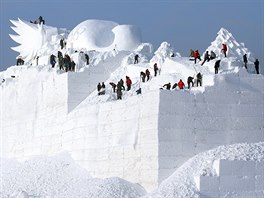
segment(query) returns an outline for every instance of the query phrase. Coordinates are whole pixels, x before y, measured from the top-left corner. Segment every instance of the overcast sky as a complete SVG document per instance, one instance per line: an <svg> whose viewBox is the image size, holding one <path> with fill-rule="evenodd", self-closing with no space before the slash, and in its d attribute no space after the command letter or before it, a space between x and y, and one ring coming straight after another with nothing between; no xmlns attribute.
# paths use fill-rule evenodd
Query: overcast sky
<svg viewBox="0 0 264 198"><path fill-rule="evenodd" d="M18 54L9 48L18 45L10 39L9 34L17 34L10 28L11 24L10 19L16 20L19 18L27 21L36 19L41 15L45 20L47 25L71 30L81 22L88 19L98 19L114 21L120 24L127 24L136 25L140 27L142 34L143 42L151 42L154 46L155 51L161 42L167 41L174 47L175 51L180 52L182 56L189 56L189 48L198 49L202 52L206 49L215 38L220 28L223 27L232 33L238 42L243 42L256 57L260 59L260 66L264 61L264 0L163 0L1 0L0 16L1 18L0 29L1 33L0 52L0 71L16 63L15 59Z"/></svg>

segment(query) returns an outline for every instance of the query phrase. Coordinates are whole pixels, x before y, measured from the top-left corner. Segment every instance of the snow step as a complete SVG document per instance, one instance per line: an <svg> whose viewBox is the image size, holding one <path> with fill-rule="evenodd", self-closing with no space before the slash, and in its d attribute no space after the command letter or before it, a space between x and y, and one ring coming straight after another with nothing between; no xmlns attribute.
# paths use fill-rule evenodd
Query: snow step
<svg viewBox="0 0 264 198"><path fill-rule="evenodd" d="M222 197L229 196L233 194L237 195L239 197L264 197L264 161L259 162L257 161L230 160L216 160L213 165L216 175L212 176L200 176L195 178L196 186L200 193L200 198L215 197Z"/></svg>

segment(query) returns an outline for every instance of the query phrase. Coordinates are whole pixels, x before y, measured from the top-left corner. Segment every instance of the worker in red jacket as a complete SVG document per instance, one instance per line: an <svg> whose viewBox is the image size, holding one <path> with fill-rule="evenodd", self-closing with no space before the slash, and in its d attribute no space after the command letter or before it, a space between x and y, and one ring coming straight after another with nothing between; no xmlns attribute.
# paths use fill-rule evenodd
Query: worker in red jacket
<svg viewBox="0 0 264 198"><path fill-rule="evenodd" d="M222 44L223 48L222 49L223 52L225 57L226 57L227 47L227 45L226 44Z"/></svg>
<svg viewBox="0 0 264 198"><path fill-rule="evenodd" d="M126 80L127 90L128 92L131 88L132 82L130 78L127 76L126 75Z"/></svg>
<svg viewBox="0 0 264 198"><path fill-rule="evenodd" d="M196 65L196 60L199 59L201 61L200 55L198 50L195 50L194 53L194 61Z"/></svg>
<svg viewBox="0 0 264 198"><path fill-rule="evenodd" d="M179 80L178 85L179 89L183 89L185 86L184 82L183 82L181 78L180 81Z"/></svg>

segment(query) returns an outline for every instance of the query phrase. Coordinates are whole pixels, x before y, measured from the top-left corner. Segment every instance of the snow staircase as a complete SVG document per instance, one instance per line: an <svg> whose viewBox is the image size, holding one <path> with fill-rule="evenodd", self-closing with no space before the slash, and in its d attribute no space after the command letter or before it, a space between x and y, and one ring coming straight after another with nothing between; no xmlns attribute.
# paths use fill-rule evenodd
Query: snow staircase
<svg viewBox="0 0 264 198"><path fill-rule="evenodd" d="M228 197L251 198L255 198L264 197L264 162L253 161L231 160L218 160L213 163L215 173L217 173L213 176L201 176L196 178L196 186L200 193L200 198L211 198Z"/></svg>

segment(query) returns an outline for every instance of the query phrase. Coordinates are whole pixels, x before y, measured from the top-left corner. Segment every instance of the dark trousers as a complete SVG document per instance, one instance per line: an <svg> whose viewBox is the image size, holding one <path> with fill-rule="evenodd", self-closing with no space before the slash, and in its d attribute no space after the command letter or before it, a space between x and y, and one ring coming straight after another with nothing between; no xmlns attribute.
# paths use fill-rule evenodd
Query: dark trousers
<svg viewBox="0 0 264 198"><path fill-rule="evenodd" d="M203 65L206 61L209 62L211 60L208 58L206 59L204 59L203 63L200 65Z"/></svg>
<svg viewBox="0 0 264 198"><path fill-rule="evenodd" d="M196 62L198 58L201 62L201 59L199 55L198 57L194 59L196 65Z"/></svg>
<svg viewBox="0 0 264 198"><path fill-rule="evenodd" d="M192 82L188 82L188 89L190 89L190 88L191 83L193 88L194 84L193 82Z"/></svg>
<svg viewBox="0 0 264 198"><path fill-rule="evenodd" d="M201 87L202 85L202 80L201 79L197 79L197 88L199 83Z"/></svg>
<svg viewBox="0 0 264 198"><path fill-rule="evenodd" d="M150 77L151 76L147 75L147 81L149 81Z"/></svg>
<svg viewBox="0 0 264 198"><path fill-rule="evenodd" d="M255 67L257 75L258 73L259 75L259 67Z"/></svg>
<svg viewBox="0 0 264 198"><path fill-rule="evenodd" d="M216 67L215 70L215 74L218 74L218 67Z"/></svg>
<svg viewBox="0 0 264 198"><path fill-rule="evenodd" d="M159 70L154 70L154 76L157 76L157 71Z"/></svg>

